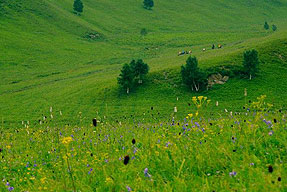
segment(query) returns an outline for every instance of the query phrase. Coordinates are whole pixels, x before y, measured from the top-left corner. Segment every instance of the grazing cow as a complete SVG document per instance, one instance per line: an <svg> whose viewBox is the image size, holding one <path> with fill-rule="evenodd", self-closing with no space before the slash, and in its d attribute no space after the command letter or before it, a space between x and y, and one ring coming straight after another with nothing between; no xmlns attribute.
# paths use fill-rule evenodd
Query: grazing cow
<svg viewBox="0 0 287 192"><path fill-rule="evenodd" d="M206 48L203 48L202 51L206 51Z"/></svg>
<svg viewBox="0 0 287 192"><path fill-rule="evenodd" d="M178 56L186 54L185 53L185 51L181 51L183 52L178 52Z"/></svg>
<svg viewBox="0 0 287 192"><path fill-rule="evenodd" d="M188 50L190 51L187 53L191 54L192 52L192 50Z"/></svg>
<svg viewBox="0 0 287 192"><path fill-rule="evenodd" d="M220 43L218 46L219 49L223 47L222 46Z"/></svg>
<svg viewBox="0 0 287 192"><path fill-rule="evenodd" d="M213 49L215 49L215 45L213 43L212 48Z"/></svg>

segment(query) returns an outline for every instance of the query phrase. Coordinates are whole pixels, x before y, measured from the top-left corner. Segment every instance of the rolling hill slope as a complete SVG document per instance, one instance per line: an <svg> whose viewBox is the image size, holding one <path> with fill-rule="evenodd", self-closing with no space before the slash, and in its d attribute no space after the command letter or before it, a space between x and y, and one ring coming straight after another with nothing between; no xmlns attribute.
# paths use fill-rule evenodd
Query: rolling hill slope
<svg viewBox="0 0 287 192"><path fill-rule="evenodd" d="M287 100L281 95L286 94L285 78L286 66L286 39L285 34L287 26L287 0L245 0L239 1L215 0L199 1L180 1L162 0L156 1L154 9L150 11L143 9L141 0L133 1L84 0L84 12L80 17L72 13L72 1L41 0L37 1L26 0L22 1L18 0L12 2L5 0L0 3L0 27L0 104L1 108L0 117L7 126L26 120L35 122L48 112L50 106L64 113L63 122L78 122L77 116L80 111L88 118L85 122L89 122L89 118L95 116L97 111L102 115L107 115L118 118L126 115L135 113L139 116L153 105L157 104L160 118L165 118L171 114L174 105L182 106L181 115L188 109L187 103L193 94L184 89L178 82L176 73L181 65L185 63L186 57L176 57L177 52L183 49L192 49L195 56L199 58L201 67L206 68L217 65L226 64L241 65L241 53L246 49L253 48L258 48L263 60L260 76L252 82L237 79L233 79L225 85L204 93L212 99L223 101L220 109L227 108L242 101L241 91L246 87L249 91L252 99L261 94L267 94L276 103L281 105ZM151 69L150 80L146 85L127 97L119 93L116 83L116 79L123 63L128 62L134 58L142 58L149 64ZM264 21L278 25L278 32L264 31L263 26ZM209 48L213 44L221 43L225 47L221 50L202 52L202 48ZM155 81L156 77L162 78L164 70L171 74L171 81ZM143 27L148 30L148 35L144 37L140 36L140 31ZM99 34L99 38L94 39L86 38L89 33ZM175 99L178 95L181 99L178 105ZM229 101L231 93L235 101ZM177 88L170 85L174 80ZM258 91L258 84L262 88Z"/></svg>

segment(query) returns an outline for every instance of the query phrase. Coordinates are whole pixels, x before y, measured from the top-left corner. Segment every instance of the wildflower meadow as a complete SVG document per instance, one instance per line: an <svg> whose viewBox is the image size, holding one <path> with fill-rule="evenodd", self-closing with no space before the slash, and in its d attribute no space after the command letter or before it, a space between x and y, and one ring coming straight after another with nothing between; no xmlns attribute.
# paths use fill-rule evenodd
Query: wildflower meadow
<svg viewBox="0 0 287 192"><path fill-rule="evenodd" d="M134 119L134 123L110 123L103 120L97 120L96 126L91 122L91 126L53 126L43 120L35 127L31 127L25 121L22 128L1 130L0 153L0 172L1 180L0 187L1 191L283 191L287 190L287 154L286 150L287 126L287 112L280 109L274 109L272 105L265 102L265 96L258 97L256 101L243 106L241 112L226 111L213 116L208 113L209 105L217 105L211 99L200 96L191 98L192 105L184 118L168 118L164 121L149 123L142 122L138 119Z"/></svg>

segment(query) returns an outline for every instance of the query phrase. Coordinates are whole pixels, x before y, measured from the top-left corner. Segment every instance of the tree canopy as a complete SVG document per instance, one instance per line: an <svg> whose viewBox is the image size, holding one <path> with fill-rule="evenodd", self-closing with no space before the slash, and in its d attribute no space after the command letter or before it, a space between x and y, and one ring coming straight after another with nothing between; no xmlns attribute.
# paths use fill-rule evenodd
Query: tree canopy
<svg viewBox="0 0 287 192"><path fill-rule="evenodd" d="M183 83L185 84L192 90L198 91L203 89L206 88L207 83L207 79L205 73L202 72L198 67L198 61L196 57L191 57L190 55L186 61L186 65L181 67L181 72Z"/></svg>
<svg viewBox="0 0 287 192"><path fill-rule="evenodd" d="M82 13L83 11L83 6L84 8L82 1L80 0L74 0L74 2L73 7L75 12Z"/></svg>
<svg viewBox="0 0 287 192"><path fill-rule="evenodd" d="M244 53L244 58L243 65L245 73L249 75L250 81L254 75L258 72L258 66L259 64L258 53L257 51L253 49L254 50L249 50L245 52Z"/></svg>
<svg viewBox="0 0 287 192"><path fill-rule="evenodd" d="M143 5L144 3L144 8L149 9L151 9L154 5L154 1L152 0L144 0Z"/></svg>

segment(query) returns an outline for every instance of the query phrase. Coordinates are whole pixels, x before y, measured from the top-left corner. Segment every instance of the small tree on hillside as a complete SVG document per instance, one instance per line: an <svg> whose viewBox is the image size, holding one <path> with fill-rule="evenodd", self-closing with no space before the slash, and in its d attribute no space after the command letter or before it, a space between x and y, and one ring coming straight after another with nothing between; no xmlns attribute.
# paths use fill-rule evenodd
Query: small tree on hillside
<svg viewBox="0 0 287 192"><path fill-rule="evenodd" d="M74 2L73 7L75 12L78 13L82 13L83 11L83 6L84 8L82 1L80 0L74 0Z"/></svg>
<svg viewBox="0 0 287 192"><path fill-rule="evenodd" d="M131 61L130 65L134 78L138 80L138 84L142 84L142 82L144 78L145 75L147 74L149 70L149 66L145 63L144 63L142 59L138 59L137 61L133 60Z"/></svg>
<svg viewBox="0 0 287 192"><path fill-rule="evenodd" d="M126 89L127 94L129 94L130 88L132 87L133 83L133 78L134 80L133 74L131 68L129 64L124 64L123 69L122 67L121 73L118 78L118 84L122 86L125 90Z"/></svg>
<svg viewBox="0 0 287 192"><path fill-rule="evenodd" d="M154 1L152 0L144 0L143 5L144 3L144 8L149 9L151 9L154 5Z"/></svg>
<svg viewBox="0 0 287 192"><path fill-rule="evenodd" d="M198 91L204 88L206 88L207 83L207 79L205 74L198 68L198 59L197 61L196 57L193 57L189 56L186 62L186 65L181 67L181 72L183 83L185 84L192 90Z"/></svg>
<svg viewBox="0 0 287 192"><path fill-rule="evenodd" d="M252 79L252 75L253 77L258 71L259 60L258 57L258 53L257 51L253 49L254 50L249 50L245 52L244 53L244 58L243 65L245 73L248 74L250 80Z"/></svg>
<svg viewBox="0 0 287 192"><path fill-rule="evenodd" d="M267 30L269 29L269 25L266 20L264 24L264 29Z"/></svg>
<svg viewBox="0 0 287 192"><path fill-rule="evenodd" d="M277 26L273 24L272 26L272 30L275 31L277 30Z"/></svg>

